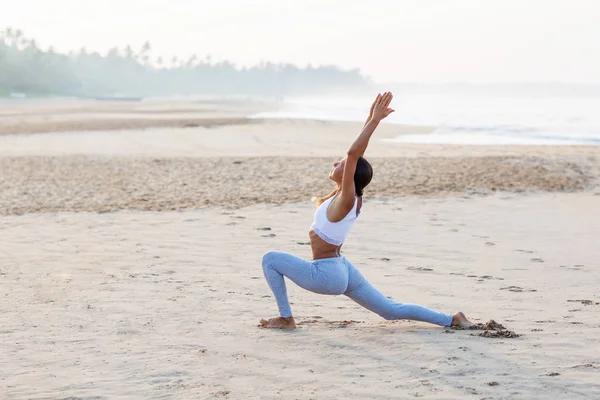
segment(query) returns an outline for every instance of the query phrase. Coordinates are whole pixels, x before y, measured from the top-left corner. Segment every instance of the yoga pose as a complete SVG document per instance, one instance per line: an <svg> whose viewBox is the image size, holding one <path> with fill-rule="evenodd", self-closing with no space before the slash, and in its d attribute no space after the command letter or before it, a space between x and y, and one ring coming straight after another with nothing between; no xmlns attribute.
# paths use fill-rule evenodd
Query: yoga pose
<svg viewBox="0 0 600 400"><path fill-rule="evenodd" d="M387 298L367 281L356 267L339 252L350 229L360 213L364 188L370 183L372 176L372 167L363 157L370 138L380 122L394 111L389 106L393 97L390 92L378 95L371 107L370 114L361 132L349 149L345 158L334 164L329 177L337 186L333 192L317 201L317 208L309 234L313 260L308 261L287 253L271 251L263 255L262 266L265 277L275 297L279 311L279 317L260 321L260 326L266 328L294 329L296 326L288 299L284 277L288 278L302 288L319 294L334 295L344 294L362 306L388 320L408 319L427 322L441 326L458 326L467 327L471 325L463 313L449 315L429 309L419 305L397 303Z"/></svg>

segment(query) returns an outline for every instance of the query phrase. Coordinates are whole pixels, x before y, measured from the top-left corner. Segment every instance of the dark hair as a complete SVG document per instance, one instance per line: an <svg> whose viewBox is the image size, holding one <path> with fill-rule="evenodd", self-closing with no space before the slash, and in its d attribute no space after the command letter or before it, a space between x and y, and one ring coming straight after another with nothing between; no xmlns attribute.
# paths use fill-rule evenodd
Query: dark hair
<svg viewBox="0 0 600 400"><path fill-rule="evenodd" d="M358 158L354 176L355 191L357 196L363 196L363 190L370 182L372 178L373 174L372 167L368 161L362 157ZM317 199L316 204L317 207L321 205L323 202L337 194L337 188L324 197Z"/></svg>
<svg viewBox="0 0 600 400"><path fill-rule="evenodd" d="M365 159L361 155L358 159L356 168L354 176L355 190L357 196L363 196L363 190L370 182L373 176L373 170L371 164Z"/></svg>

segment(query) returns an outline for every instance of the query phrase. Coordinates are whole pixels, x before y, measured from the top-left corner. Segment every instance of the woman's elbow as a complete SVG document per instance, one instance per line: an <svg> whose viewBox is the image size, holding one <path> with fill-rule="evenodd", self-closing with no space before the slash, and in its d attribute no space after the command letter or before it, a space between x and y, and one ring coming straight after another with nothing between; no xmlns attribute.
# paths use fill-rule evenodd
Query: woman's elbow
<svg viewBox="0 0 600 400"><path fill-rule="evenodd" d="M346 154L347 158L352 158L357 159L361 156L361 152L359 150L350 148L352 149L349 149Z"/></svg>

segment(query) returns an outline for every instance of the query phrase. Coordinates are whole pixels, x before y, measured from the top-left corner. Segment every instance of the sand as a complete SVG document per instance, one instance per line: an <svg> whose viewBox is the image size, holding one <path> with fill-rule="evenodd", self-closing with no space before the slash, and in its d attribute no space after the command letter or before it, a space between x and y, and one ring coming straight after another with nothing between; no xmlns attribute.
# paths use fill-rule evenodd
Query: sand
<svg viewBox="0 0 600 400"><path fill-rule="evenodd" d="M135 102L103 101L69 99L57 100L33 100L24 102L0 100L0 134L30 134L34 133L127 130L163 127L179 128L228 126L254 122L246 117L255 113L278 109L277 102L265 99L211 100L200 99L194 100L173 100L167 101L158 99Z"/></svg>
<svg viewBox="0 0 600 400"><path fill-rule="evenodd" d="M7 399L148 399L389 398L595 398L599 393L600 352L597 345L600 276L599 149L592 147L393 146L374 139L368 155L377 171L360 218L344 246L344 253L376 287L397 301L422 304L449 313L462 310L477 323L493 319L522 336L515 338L488 338L411 321L385 321L342 296L321 296L287 285L300 329L290 333L256 328L259 318L276 316L276 305L259 268L262 253L275 249L310 258L307 235L314 207L309 198L331 188L324 175L355 134L356 124L282 120L211 128L163 129L7 135L0 137L0 281L3 297L0 307L0 390ZM381 134L391 136L424 128L385 126ZM19 117L26 126L29 116Z"/></svg>

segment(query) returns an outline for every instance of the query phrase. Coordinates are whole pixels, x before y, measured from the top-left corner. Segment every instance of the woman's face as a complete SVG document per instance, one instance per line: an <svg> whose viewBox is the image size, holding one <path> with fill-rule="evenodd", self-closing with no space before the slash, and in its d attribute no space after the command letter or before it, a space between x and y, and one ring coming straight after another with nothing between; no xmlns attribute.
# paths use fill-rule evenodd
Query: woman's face
<svg viewBox="0 0 600 400"><path fill-rule="evenodd" d="M331 180L339 184L341 184L342 180L344 167L345 163L345 158L339 161L334 163L330 172L329 177Z"/></svg>

